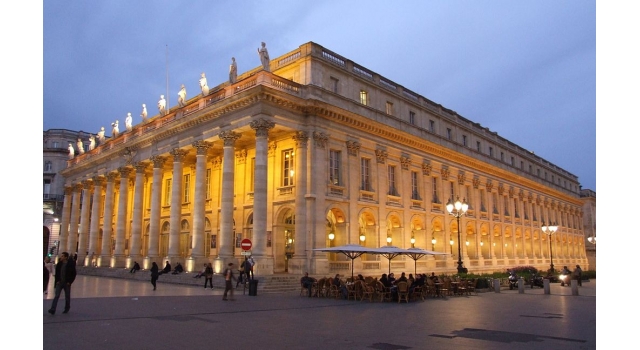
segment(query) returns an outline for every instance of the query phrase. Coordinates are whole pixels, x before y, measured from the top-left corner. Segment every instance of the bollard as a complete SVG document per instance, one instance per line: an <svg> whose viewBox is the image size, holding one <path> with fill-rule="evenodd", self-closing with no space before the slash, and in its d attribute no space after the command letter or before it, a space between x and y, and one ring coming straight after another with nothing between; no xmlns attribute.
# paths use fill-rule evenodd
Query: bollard
<svg viewBox="0 0 640 350"><path fill-rule="evenodd" d="M520 277L518 281L518 290L519 294L524 294L524 281L522 277Z"/></svg>
<svg viewBox="0 0 640 350"><path fill-rule="evenodd" d="M577 296L579 295L578 288L577 280L574 280L572 284L571 282L571 288L572 294L573 296Z"/></svg>
<svg viewBox="0 0 640 350"><path fill-rule="evenodd" d="M494 279L494 289L495 293L500 293L500 279Z"/></svg>
<svg viewBox="0 0 640 350"><path fill-rule="evenodd" d="M546 277L543 281L544 289L544 294L550 294L550 280L547 278Z"/></svg>

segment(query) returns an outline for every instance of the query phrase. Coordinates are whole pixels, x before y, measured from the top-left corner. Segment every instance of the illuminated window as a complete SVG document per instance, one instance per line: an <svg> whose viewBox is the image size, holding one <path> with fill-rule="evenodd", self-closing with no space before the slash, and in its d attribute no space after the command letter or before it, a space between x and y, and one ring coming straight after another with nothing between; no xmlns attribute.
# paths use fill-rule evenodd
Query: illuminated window
<svg viewBox="0 0 640 350"><path fill-rule="evenodd" d="M292 186L294 183L293 179L294 173L294 151L291 149L282 152L283 158L282 166L283 176L283 181L282 186Z"/></svg>
<svg viewBox="0 0 640 350"><path fill-rule="evenodd" d="M330 150L329 155L329 165L330 169L329 170L330 183L334 185L340 185L341 183L340 175L341 169L341 165L340 161L341 157L341 152L336 150Z"/></svg>
<svg viewBox="0 0 640 350"><path fill-rule="evenodd" d="M167 179L165 182L165 198L164 205L166 206L170 205L171 197L171 179Z"/></svg>
<svg viewBox="0 0 640 350"><path fill-rule="evenodd" d="M364 105L367 105L368 103L368 93L366 91L362 90L360 92L360 103Z"/></svg>
<svg viewBox="0 0 640 350"><path fill-rule="evenodd" d="M183 192L183 203L188 203L190 199L189 195L190 191L190 174L186 174L184 175Z"/></svg>
<svg viewBox="0 0 640 350"><path fill-rule="evenodd" d="M211 170L209 167L206 171L206 177L205 181L206 185L206 191L205 189L206 194L205 195L205 199L210 199L211 197Z"/></svg>

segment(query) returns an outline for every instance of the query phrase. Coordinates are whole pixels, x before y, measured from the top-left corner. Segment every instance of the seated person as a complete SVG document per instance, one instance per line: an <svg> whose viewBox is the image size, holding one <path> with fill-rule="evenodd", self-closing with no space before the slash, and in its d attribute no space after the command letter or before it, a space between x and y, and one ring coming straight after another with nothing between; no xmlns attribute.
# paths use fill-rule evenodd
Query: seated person
<svg viewBox="0 0 640 350"><path fill-rule="evenodd" d="M337 286L340 292L343 297L343 299L347 299L348 295L348 291L345 285L341 282L339 274L336 274L332 282L333 285Z"/></svg>
<svg viewBox="0 0 640 350"><path fill-rule="evenodd" d="M197 272L199 273L195 275L194 278L200 278L204 275L207 265L206 263L205 263L201 271Z"/></svg>
<svg viewBox="0 0 640 350"><path fill-rule="evenodd" d="M437 276L436 276L434 272L432 272L431 276L429 278L435 283L439 283L439 280Z"/></svg>
<svg viewBox="0 0 640 350"><path fill-rule="evenodd" d="M309 277L307 272L305 272L305 275L301 278L300 282L302 287L308 289L308 296L311 297L312 295L312 287L315 280L313 278Z"/></svg>
<svg viewBox="0 0 640 350"><path fill-rule="evenodd" d="M178 274L184 272L184 270L181 264L178 262L176 265L176 266L172 274Z"/></svg>
<svg viewBox="0 0 640 350"><path fill-rule="evenodd" d="M136 262L134 262L134 264L130 271L130 273L134 273L140 270L140 267L138 263Z"/></svg>
<svg viewBox="0 0 640 350"><path fill-rule="evenodd" d="M404 271L403 273L402 271L401 276L401 277L397 279L392 283L396 285L397 285L397 283L402 281L407 282L408 282L407 276L406 278Z"/></svg>
<svg viewBox="0 0 640 350"><path fill-rule="evenodd" d="M160 274L167 273L171 272L171 265L168 260L167 262L166 260L166 264L162 271L161 270Z"/></svg>
<svg viewBox="0 0 640 350"><path fill-rule="evenodd" d="M394 283L396 279L394 273L390 273L388 276L388 279L391 284L395 284Z"/></svg>
<svg viewBox="0 0 640 350"><path fill-rule="evenodd" d="M358 274L356 280L360 280L363 281L365 280L362 274Z"/></svg>
<svg viewBox="0 0 640 350"><path fill-rule="evenodd" d="M393 284L389 281L387 274L385 274L383 273L380 279L380 281L385 287L390 288L391 288Z"/></svg>
<svg viewBox="0 0 640 350"><path fill-rule="evenodd" d="M422 288L425 284L426 283L425 279L425 275L421 274L416 274L416 278L409 288L409 294L411 295L416 287Z"/></svg>

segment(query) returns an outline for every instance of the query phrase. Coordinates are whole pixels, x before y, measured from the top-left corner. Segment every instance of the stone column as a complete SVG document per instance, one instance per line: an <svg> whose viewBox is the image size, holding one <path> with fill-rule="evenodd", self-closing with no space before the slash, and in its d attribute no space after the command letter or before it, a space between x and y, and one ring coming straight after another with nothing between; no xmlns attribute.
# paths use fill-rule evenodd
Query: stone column
<svg viewBox="0 0 640 350"><path fill-rule="evenodd" d="M85 258L88 254L87 250L88 246L90 214L91 200L91 191L92 183L89 179L82 182L83 187L82 194L82 205L80 219L80 224L78 232L78 260L80 265L84 264Z"/></svg>
<svg viewBox="0 0 640 350"><path fill-rule="evenodd" d="M89 249L90 255L85 259L84 266L92 266L92 262L95 257L95 252L98 251L99 225L100 216L101 208L101 201L102 187L104 180L104 176L95 176L93 179L93 202L91 210L91 218L89 236Z"/></svg>
<svg viewBox="0 0 640 350"><path fill-rule="evenodd" d="M170 220L169 245L168 250L168 255L165 260L169 260L174 265L178 262L184 263L180 254L180 236L181 220L183 171L183 165L182 163L186 154L186 151L176 148L171 151L171 155L173 156L173 165L171 197Z"/></svg>
<svg viewBox="0 0 640 350"><path fill-rule="evenodd" d="M113 223L114 195L114 183L117 176L116 172L106 174L105 206L103 220L103 227L102 244L100 256L98 263L99 266L110 266L111 248L111 240L113 233Z"/></svg>
<svg viewBox="0 0 640 350"><path fill-rule="evenodd" d="M265 256L267 243L266 239L267 223L267 190L268 168L267 164L268 158L268 133L276 124L265 119L259 119L251 122L250 125L256 132L256 147L254 177L254 198L252 254L256 263L254 270L254 274L264 274L273 272L273 259Z"/></svg>
<svg viewBox="0 0 640 350"><path fill-rule="evenodd" d="M80 198L81 192L83 188L82 184L75 184L74 187L74 191L73 195L69 230L67 246L65 250L72 256L77 252L78 230L79 219L80 213L80 207L81 203Z"/></svg>
<svg viewBox="0 0 640 350"><path fill-rule="evenodd" d="M204 234L205 212L206 180L206 171L207 153L212 144L208 142L200 140L193 143L193 147L196 148L195 188L192 221L192 248L191 255L185 265L185 269L190 272L201 268L204 263L208 263L209 259L204 257L204 245L205 239Z"/></svg>
<svg viewBox="0 0 640 350"><path fill-rule="evenodd" d="M228 263L233 260L234 247L233 236L233 218L234 196L234 148L236 140L242 136L232 131L224 131L218 136L224 141L223 152L223 165L221 199L220 228L220 238L219 255L215 262L216 266L215 270L218 271L220 267L224 269Z"/></svg>
<svg viewBox="0 0 640 350"><path fill-rule="evenodd" d="M295 213L296 217L295 222L295 255L289 262L289 272L301 274L308 270L307 261L307 244L308 238L306 214L307 210L305 197L307 192L307 146L309 137L306 131L298 131L293 137L296 143L295 150L295 171L294 175L295 191Z"/></svg>
<svg viewBox="0 0 640 350"><path fill-rule="evenodd" d="M153 164L153 174L151 196L150 211L149 234L149 238L147 255L144 260L144 268L147 269L151 268L153 261L160 265L161 261L159 259L159 241L160 223L161 201L163 166L165 158L161 156L152 156L151 160Z"/></svg>
<svg viewBox="0 0 640 350"><path fill-rule="evenodd" d="M118 199L118 210L116 224L116 232L115 249L114 254L111 258L111 267L119 268L123 268L126 266L125 253L125 240L127 224L127 216L128 212L127 207L128 199L129 175L132 169L128 167L121 167L117 170L120 174L120 182Z"/></svg>
<svg viewBox="0 0 640 350"><path fill-rule="evenodd" d="M64 186L64 194L65 192L63 207L60 232L59 237L58 248L56 253L58 254L67 249L68 238L69 234L69 229L71 210L72 201L73 187L69 186ZM57 255L54 260L57 262Z"/></svg>
<svg viewBox="0 0 640 350"><path fill-rule="evenodd" d="M134 190L133 207L130 244L129 255L129 259L127 259L127 268L131 268L135 262L141 261L141 248L143 207L144 190L145 170L148 164L140 162L134 165L136 172Z"/></svg>

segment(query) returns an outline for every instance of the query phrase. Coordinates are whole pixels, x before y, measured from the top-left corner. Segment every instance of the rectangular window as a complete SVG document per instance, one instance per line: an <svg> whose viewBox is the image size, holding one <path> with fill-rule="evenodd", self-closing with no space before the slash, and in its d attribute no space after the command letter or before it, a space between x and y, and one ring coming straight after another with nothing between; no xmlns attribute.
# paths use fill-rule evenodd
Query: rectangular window
<svg viewBox="0 0 640 350"><path fill-rule="evenodd" d="M504 162L504 152L501 151L500 154L500 160Z"/></svg>
<svg viewBox="0 0 640 350"><path fill-rule="evenodd" d="M59 143L58 141L54 141L53 144L53 148L59 148Z"/></svg>
<svg viewBox="0 0 640 350"><path fill-rule="evenodd" d="M540 177L540 169L538 168L536 172L538 177Z"/></svg>
<svg viewBox="0 0 640 350"><path fill-rule="evenodd" d="M476 146L478 152L481 152L481 142L479 141L477 141Z"/></svg>
<svg viewBox="0 0 640 350"><path fill-rule="evenodd" d="M293 186L294 182L293 183L294 169L294 152L291 148L282 152L283 159L282 164L282 169L283 179L282 186Z"/></svg>
<svg viewBox="0 0 640 350"><path fill-rule="evenodd" d="M411 178L412 194L411 198L415 200L420 200L419 189L419 177L418 172L412 170L411 174Z"/></svg>
<svg viewBox="0 0 640 350"><path fill-rule="evenodd" d="M438 191L437 184L437 177L432 177L432 202L435 203L439 203L438 194L437 196Z"/></svg>
<svg viewBox="0 0 640 350"><path fill-rule="evenodd" d="M520 163L520 169L523 170L524 170L524 163L522 160Z"/></svg>
<svg viewBox="0 0 640 350"><path fill-rule="evenodd" d="M211 169L209 168L207 169L206 170L206 176L205 183L206 187L205 194L205 199L210 199L211 197Z"/></svg>
<svg viewBox="0 0 640 350"><path fill-rule="evenodd" d="M409 111L409 123L412 125L416 125L416 123L415 112L411 111Z"/></svg>
<svg viewBox="0 0 640 350"><path fill-rule="evenodd" d="M504 204L504 214L505 216L509 216L510 215L509 213L508 206L509 202L506 198L506 197L503 198Z"/></svg>
<svg viewBox="0 0 640 350"><path fill-rule="evenodd" d="M486 212L486 204L485 206L486 201L485 194L485 190L481 190L480 193L480 199L481 201L480 206L480 210L484 212Z"/></svg>
<svg viewBox="0 0 640 350"><path fill-rule="evenodd" d="M171 183L172 179L167 179L165 182L165 198L164 205L167 206L171 204Z"/></svg>
<svg viewBox="0 0 640 350"><path fill-rule="evenodd" d="M544 175L544 179L547 180L547 173L545 170Z"/></svg>
<svg viewBox="0 0 640 350"><path fill-rule="evenodd" d="M394 166L389 165L388 168L388 181L389 185L388 192L389 195L397 196L396 183L396 167Z"/></svg>
<svg viewBox="0 0 640 350"><path fill-rule="evenodd" d="M450 197L449 197L453 203L456 200L454 188L454 182L452 181L450 181Z"/></svg>
<svg viewBox="0 0 640 350"><path fill-rule="evenodd" d="M551 177L552 180L550 181L553 183L555 183L555 179L553 174Z"/></svg>
<svg viewBox="0 0 640 350"><path fill-rule="evenodd" d="M186 174L184 175L183 190L183 203L188 203L190 198L189 199L190 187L190 174Z"/></svg>
<svg viewBox="0 0 640 350"><path fill-rule="evenodd" d="M524 219L527 220L529 219L529 214L528 216L530 205L530 203L526 202L523 203L524 209Z"/></svg>
<svg viewBox="0 0 640 350"><path fill-rule="evenodd" d="M393 115L393 103L388 101L386 103L386 113L389 115Z"/></svg>
<svg viewBox="0 0 640 350"><path fill-rule="evenodd" d="M435 133L435 122L434 120L430 120L429 123L429 131L433 133Z"/></svg>
<svg viewBox="0 0 640 350"><path fill-rule="evenodd" d="M367 105L368 99L368 95L366 91L362 90L360 92L360 103L364 105Z"/></svg>
<svg viewBox="0 0 640 350"><path fill-rule="evenodd" d="M529 165L529 173L533 174L531 173L533 173L532 166L533 165Z"/></svg>
<svg viewBox="0 0 640 350"><path fill-rule="evenodd" d="M451 140L452 138L452 130L449 128L447 128L447 139Z"/></svg>
<svg viewBox="0 0 640 350"><path fill-rule="evenodd" d="M499 214L498 207L498 195L495 193L493 193L493 213L495 214Z"/></svg>
<svg viewBox="0 0 640 350"><path fill-rule="evenodd" d="M462 135L463 146L466 146L464 147L468 146L467 137L466 135Z"/></svg>
<svg viewBox="0 0 640 350"><path fill-rule="evenodd" d="M515 166L515 160L513 156L511 156L510 160L511 166Z"/></svg>
<svg viewBox="0 0 640 350"><path fill-rule="evenodd" d="M46 161L45 164L44 168L44 172L51 172L52 170L52 162L50 161Z"/></svg>
<svg viewBox="0 0 640 350"><path fill-rule="evenodd" d="M516 198L514 198L514 216L517 218L519 218L518 203Z"/></svg>
<svg viewBox="0 0 640 350"><path fill-rule="evenodd" d="M370 163L370 159L366 158L361 158L361 182L360 189L366 191L371 191L372 187L371 182Z"/></svg>
<svg viewBox="0 0 640 350"><path fill-rule="evenodd" d="M331 86L331 91L335 92L333 93L338 93L339 80L337 78L331 77L330 76Z"/></svg>
<svg viewBox="0 0 640 350"><path fill-rule="evenodd" d="M490 146L489 149L489 156L492 157L493 157L493 147Z"/></svg>
<svg viewBox="0 0 640 350"><path fill-rule="evenodd" d="M51 184L50 180L44 180L44 184L43 191L44 194L50 194Z"/></svg>
<svg viewBox="0 0 640 350"><path fill-rule="evenodd" d="M466 188L466 201L469 207L469 209L473 209L472 204L472 194L470 186L465 186Z"/></svg>
<svg viewBox="0 0 640 350"><path fill-rule="evenodd" d="M329 171L330 183L334 185L340 185L341 183L340 175L341 169L341 152L336 150L330 150L329 157L329 165L330 167Z"/></svg>

